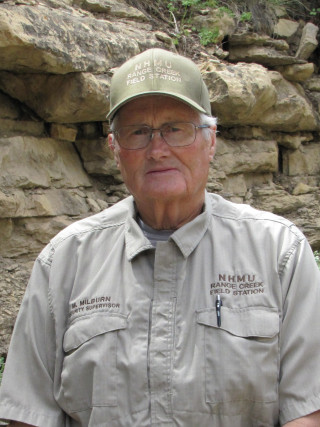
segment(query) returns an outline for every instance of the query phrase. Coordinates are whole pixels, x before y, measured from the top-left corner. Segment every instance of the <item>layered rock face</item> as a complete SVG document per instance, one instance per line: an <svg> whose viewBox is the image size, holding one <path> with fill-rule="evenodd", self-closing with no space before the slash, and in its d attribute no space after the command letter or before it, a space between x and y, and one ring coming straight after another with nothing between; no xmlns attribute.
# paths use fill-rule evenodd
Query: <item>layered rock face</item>
<svg viewBox="0 0 320 427"><path fill-rule="evenodd" d="M99 212L128 195L107 145L108 124L105 119L109 106L109 84L114 69L132 56L150 47L158 47L175 51L169 32L159 31L149 16L120 0L25 0L20 3L5 0L0 3L0 283L2 295L0 303L0 355L6 351L16 313L23 294L34 257L58 231L77 219ZM284 216L294 221L305 233L314 249L320 249L320 117L320 90L318 28L312 23L295 22L283 17L278 19L274 31L275 38L236 29L234 25L224 25L221 30L225 48L210 47L182 53L192 56L199 66L209 89L213 115L217 115L219 126L217 152L210 171L208 189L236 202L249 204ZM217 24L217 19L211 20L209 12L197 20Z"/></svg>

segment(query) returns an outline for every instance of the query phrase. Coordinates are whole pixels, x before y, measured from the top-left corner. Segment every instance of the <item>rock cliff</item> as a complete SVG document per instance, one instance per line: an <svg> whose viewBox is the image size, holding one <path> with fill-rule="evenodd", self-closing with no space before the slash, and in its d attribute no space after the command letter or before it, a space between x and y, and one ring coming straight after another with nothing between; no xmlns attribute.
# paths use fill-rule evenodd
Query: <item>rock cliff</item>
<svg viewBox="0 0 320 427"><path fill-rule="evenodd" d="M218 44L204 47L183 37L177 47L171 26L149 15L143 7L138 8L118 0L0 0L0 284L1 288L0 315L0 355L5 353L16 314L34 258L54 234L75 220L95 213L118 201L127 194L106 143L108 124L105 119L109 108L108 91L113 70L131 56L151 47L177 50L193 59L199 65L209 89L213 114L218 117L219 128L217 152L210 173L208 189L236 202L248 203L258 208L269 210L293 220L305 233L314 249L320 249L320 88L318 27L311 22L290 19L284 12L276 11L272 36L255 32L248 26L237 26L234 19L221 16L217 21L215 12L209 9L194 17L195 25L219 26ZM130 2L138 7L140 2Z"/></svg>

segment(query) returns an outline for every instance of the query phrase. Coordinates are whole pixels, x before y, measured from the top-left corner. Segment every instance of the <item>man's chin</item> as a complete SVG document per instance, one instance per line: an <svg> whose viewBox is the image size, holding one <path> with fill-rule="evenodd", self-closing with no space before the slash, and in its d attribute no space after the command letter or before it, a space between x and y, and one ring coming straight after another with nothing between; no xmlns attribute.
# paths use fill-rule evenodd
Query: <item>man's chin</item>
<svg viewBox="0 0 320 427"><path fill-rule="evenodd" d="M145 189L141 195L140 193L140 200L149 200L153 202L159 203L163 202L164 203L172 201L176 202L185 198L186 194L185 189L177 188L171 188L159 186L151 189ZM134 198L138 198L138 196Z"/></svg>

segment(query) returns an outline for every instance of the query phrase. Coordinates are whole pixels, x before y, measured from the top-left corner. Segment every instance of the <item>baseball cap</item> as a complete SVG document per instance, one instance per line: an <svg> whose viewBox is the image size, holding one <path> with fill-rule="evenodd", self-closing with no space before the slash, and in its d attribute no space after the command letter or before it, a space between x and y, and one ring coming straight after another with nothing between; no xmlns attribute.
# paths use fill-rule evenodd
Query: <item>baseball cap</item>
<svg viewBox="0 0 320 427"><path fill-rule="evenodd" d="M138 97L149 95L165 95L173 97L189 105L199 111L206 114L211 115L211 108L208 90L204 82L200 71L196 64L186 57L177 54L163 49L153 48L145 51L130 59L117 69L112 78L110 89L110 110L107 116L108 119L112 119L116 112L126 103Z"/></svg>

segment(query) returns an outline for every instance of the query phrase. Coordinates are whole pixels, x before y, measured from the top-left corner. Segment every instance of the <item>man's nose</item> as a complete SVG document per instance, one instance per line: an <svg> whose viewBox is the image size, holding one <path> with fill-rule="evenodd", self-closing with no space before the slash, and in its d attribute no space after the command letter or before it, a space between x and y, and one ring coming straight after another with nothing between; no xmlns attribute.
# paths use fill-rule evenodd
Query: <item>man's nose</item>
<svg viewBox="0 0 320 427"><path fill-rule="evenodd" d="M170 151L170 148L163 137L160 129L152 129L152 132L150 138L150 143L149 141L147 156L156 159L158 159L164 156L167 156Z"/></svg>
<svg viewBox="0 0 320 427"><path fill-rule="evenodd" d="M162 131L161 129L153 128L155 129L151 129L150 140L150 141L154 139L155 135L158 134L160 138L164 140L163 133L162 135Z"/></svg>

